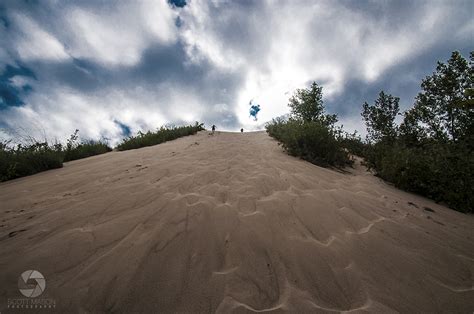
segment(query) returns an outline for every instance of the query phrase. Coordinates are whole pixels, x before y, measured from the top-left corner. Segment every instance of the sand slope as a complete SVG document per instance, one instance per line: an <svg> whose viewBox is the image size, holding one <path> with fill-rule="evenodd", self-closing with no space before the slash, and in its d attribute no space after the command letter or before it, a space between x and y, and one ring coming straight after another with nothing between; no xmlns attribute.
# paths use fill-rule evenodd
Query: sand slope
<svg viewBox="0 0 474 314"><path fill-rule="evenodd" d="M169 312L336 312L343 311L366 312L473 312L474 305L474 217L456 212L424 198L397 190L366 172L360 165L346 174L318 167L286 155L276 143L264 133L219 133L214 136L201 132L196 135L152 147L123 152L114 152L69 163L63 168L0 184L0 311L5 313L7 298L21 298L17 286L18 276L27 269L37 269L46 277L47 287L42 297L56 299L58 311Z"/></svg>

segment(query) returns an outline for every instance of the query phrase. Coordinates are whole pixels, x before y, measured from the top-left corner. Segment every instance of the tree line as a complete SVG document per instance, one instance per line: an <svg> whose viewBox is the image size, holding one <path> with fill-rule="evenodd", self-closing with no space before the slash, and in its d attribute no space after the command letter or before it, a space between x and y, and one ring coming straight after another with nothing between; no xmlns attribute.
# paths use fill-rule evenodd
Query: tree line
<svg viewBox="0 0 474 314"><path fill-rule="evenodd" d="M423 195L463 212L473 212L474 204L474 95L473 91L474 69L474 52L471 52L468 60L455 50L447 62L438 62L435 71L421 81L421 90L416 97L413 106L402 113L399 104L400 99L382 90L373 104L363 103L361 115L367 127L367 136L364 141L355 133L349 134L336 125L337 115L325 113L322 97L322 88L314 83L307 89L298 89L289 100L290 117L274 119L266 125L267 132L281 142L287 152L321 166L343 167L352 163L349 153L363 157L368 168L374 170L376 175L402 189ZM398 124L397 117L402 117L402 122Z"/></svg>

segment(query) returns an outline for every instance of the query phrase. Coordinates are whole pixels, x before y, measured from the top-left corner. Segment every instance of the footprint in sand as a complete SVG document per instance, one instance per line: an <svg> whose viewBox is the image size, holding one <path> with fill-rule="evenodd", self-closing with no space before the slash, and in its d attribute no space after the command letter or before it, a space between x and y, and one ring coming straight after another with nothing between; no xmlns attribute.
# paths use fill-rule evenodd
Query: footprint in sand
<svg viewBox="0 0 474 314"><path fill-rule="evenodd" d="M8 238L9 236L10 238L17 235L18 233L26 231L26 229L20 229L22 230L13 231L8 234Z"/></svg>
<svg viewBox="0 0 474 314"><path fill-rule="evenodd" d="M0 241L4 240L8 238L11 238L22 232L26 231L28 229L19 229L21 230L17 230L9 232L8 235L6 235L0 238Z"/></svg>

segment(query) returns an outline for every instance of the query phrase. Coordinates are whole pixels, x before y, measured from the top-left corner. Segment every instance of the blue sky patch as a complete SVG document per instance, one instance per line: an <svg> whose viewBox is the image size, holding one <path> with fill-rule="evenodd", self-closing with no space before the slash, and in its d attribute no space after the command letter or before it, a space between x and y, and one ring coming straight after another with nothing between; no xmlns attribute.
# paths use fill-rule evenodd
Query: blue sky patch
<svg viewBox="0 0 474 314"><path fill-rule="evenodd" d="M11 106L20 106L25 105L21 98L24 94L32 91L32 87L30 85L26 84L22 86L15 86L12 80L15 76L26 77L36 79L35 74L29 69L21 65L16 67L9 65L7 65L4 70L0 77L0 110L5 109Z"/></svg>

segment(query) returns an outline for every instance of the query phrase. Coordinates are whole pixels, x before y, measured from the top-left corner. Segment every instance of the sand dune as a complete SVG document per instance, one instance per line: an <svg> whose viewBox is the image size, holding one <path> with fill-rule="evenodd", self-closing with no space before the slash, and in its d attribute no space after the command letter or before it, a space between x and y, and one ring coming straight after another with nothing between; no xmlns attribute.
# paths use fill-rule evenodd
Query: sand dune
<svg viewBox="0 0 474 314"><path fill-rule="evenodd" d="M322 168L286 155L276 143L264 133L221 133L211 136L205 131L196 135L152 147L122 152L114 152L68 163L63 168L0 184L0 312L7 312L7 299L21 297L18 291L18 276L27 269L36 269L46 277L47 288L41 297L56 299L57 311L88 312L291 312L467 312L474 312L474 217L456 212L424 198L398 190L368 173L359 164L347 174Z"/></svg>

